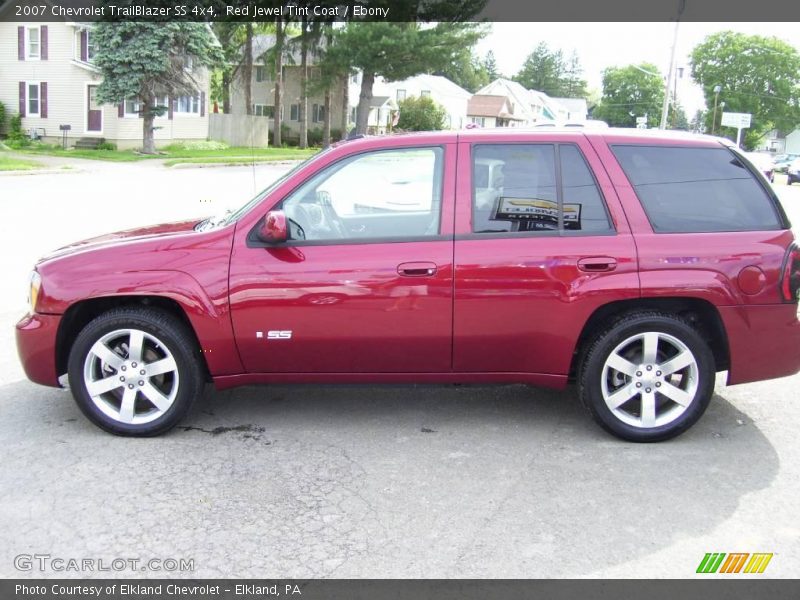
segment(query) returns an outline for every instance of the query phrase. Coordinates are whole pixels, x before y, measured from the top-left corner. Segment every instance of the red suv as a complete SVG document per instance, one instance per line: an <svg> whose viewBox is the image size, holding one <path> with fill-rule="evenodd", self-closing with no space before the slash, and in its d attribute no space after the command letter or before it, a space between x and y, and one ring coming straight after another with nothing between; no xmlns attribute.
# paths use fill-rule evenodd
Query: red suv
<svg viewBox="0 0 800 600"><path fill-rule="evenodd" d="M257 383L516 382L562 388L575 381L582 401L600 425L617 436L634 441L660 441L684 432L702 415L712 396L716 372L726 370L729 385L789 375L800 371L800 259L788 221L768 183L752 164L717 138L619 130L480 130L359 139L325 150L278 181L239 210L220 218L151 227L104 236L69 246L40 261L30 279L31 312L16 325L19 353L29 379L52 387L68 383L82 412L99 427L120 435L156 435L178 424L208 380L220 388Z"/></svg>

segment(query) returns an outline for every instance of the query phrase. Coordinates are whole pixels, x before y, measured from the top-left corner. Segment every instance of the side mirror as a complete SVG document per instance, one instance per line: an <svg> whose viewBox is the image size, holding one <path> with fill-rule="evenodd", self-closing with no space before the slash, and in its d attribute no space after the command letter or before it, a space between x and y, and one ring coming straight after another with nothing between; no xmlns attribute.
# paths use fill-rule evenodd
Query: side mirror
<svg viewBox="0 0 800 600"><path fill-rule="evenodd" d="M276 244L284 242L288 239L288 232L287 219L285 214L281 209L268 212L262 224L259 229L259 237L264 243Z"/></svg>

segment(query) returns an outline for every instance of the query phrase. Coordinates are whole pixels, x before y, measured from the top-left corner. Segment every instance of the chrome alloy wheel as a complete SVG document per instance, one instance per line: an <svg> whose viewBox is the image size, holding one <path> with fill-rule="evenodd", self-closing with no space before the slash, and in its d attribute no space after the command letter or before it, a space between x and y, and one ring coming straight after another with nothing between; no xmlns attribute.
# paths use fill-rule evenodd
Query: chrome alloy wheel
<svg viewBox="0 0 800 600"><path fill-rule="evenodd" d="M126 424L145 424L159 418L170 409L176 397L179 386L178 368L175 359L165 344L152 334L136 329L119 329L104 335L93 344L84 361L83 377L87 391L96 407L111 419Z"/></svg>
<svg viewBox="0 0 800 600"><path fill-rule="evenodd" d="M699 381L699 372L697 360L685 343L673 336L659 332L644 332L628 338L614 348L604 363L601 381L602 395L607 406L616 418L625 423L638 428L650 428L659 427L673 422L685 412L695 399Z"/></svg>

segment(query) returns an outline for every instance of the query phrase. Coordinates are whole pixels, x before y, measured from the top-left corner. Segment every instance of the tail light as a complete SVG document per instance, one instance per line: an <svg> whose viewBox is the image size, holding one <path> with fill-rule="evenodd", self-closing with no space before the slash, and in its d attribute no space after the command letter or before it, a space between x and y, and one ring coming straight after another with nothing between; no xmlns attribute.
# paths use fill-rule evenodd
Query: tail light
<svg viewBox="0 0 800 600"><path fill-rule="evenodd" d="M781 290L784 301L789 302L798 302L800 299L800 248L792 244L788 249L784 264L781 281Z"/></svg>

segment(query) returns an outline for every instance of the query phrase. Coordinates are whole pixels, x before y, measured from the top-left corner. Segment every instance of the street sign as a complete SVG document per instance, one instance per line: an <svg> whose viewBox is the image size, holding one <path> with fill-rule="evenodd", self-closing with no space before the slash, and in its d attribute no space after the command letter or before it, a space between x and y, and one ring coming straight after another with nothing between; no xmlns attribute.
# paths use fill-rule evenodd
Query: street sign
<svg viewBox="0 0 800 600"><path fill-rule="evenodd" d="M741 131L746 128L750 128L751 124L751 114L747 113L734 113L722 112L721 125L724 126L735 127L737 130L737 137L736 142L739 147L741 146Z"/></svg>
<svg viewBox="0 0 800 600"><path fill-rule="evenodd" d="M749 128L751 125L751 114L747 113L742 113L722 112L721 125L723 126L727 126L739 129Z"/></svg>

